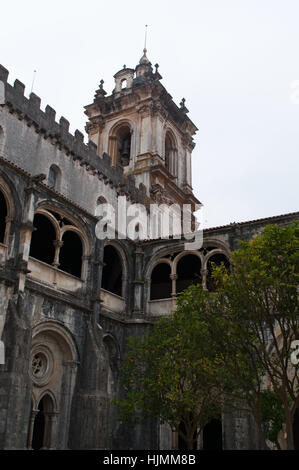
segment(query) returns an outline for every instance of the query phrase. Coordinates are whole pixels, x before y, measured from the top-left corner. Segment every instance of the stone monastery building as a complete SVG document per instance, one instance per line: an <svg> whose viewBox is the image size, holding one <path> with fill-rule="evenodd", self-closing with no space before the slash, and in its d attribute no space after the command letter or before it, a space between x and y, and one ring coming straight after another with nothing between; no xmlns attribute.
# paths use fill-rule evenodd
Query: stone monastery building
<svg viewBox="0 0 299 470"><path fill-rule="evenodd" d="M81 132L69 133L69 123L63 116L57 123L54 109L47 105L44 111L40 109L40 98L32 92L28 98L24 96L25 86L17 79L12 86L8 81L8 71L0 65L0 345L5 348L5 363L0 365L0 449L182 449L182 444L175 433L155 421L130 429L118 419L117 410L110 400L122 394L119 375L127 337L133 334L143 335L158 317L171 314L175 307L177 294L194 282L202 282L205 289L213 289L210 273L211 262L229 264L230 252L238 247L238 240L251 238L269 223L287 224L299 217L297 213L203 230L203 242L200 247L186 251L183 238L138 238L139 224L134 227L136 238L118 237L101 239L95 235L100 206L107 202L117 209L118 197L122 196L126 204L141 204L147 208L152 204L176 204L179 209L188 204L191 215L199 202L192 192L191 155L194 147L193 136L198 129L189 118L184 98L177 106L162 84L158 65L152 66L145 51L136 68L125 67L115 74L115 88L110 96L104 91L102 80L91 104L86 106L88 145ZM198 442L198 448L209 448L211 441L221 449L254 449L260 446L251 419L245 414L223 415L207 425Z"/></svg>

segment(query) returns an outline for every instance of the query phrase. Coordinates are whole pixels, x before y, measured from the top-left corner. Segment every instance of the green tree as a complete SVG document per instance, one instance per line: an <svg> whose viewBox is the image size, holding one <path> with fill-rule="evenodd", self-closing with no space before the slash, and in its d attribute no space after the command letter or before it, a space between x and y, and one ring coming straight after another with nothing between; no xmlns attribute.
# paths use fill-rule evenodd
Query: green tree
<svg viewBox="0 0 299 470"><path fill-rule="evenodd" d="M185 442L188 449L192 449L199 433L208 421L219 414L222 404L223 394L219 386L222 363L220 357L221 353L210 324L205 320L211 316L210 309L214 307L208 299L209 295L199 287L193 286L180 295L176 312L172 315L157 321L150 332L142 339L135 337L129 339L128 352L122 368L123 374L123 383L126 393L126 399L117 401L120 408L120 415L123 420L133 416L137 421L148 416L157 418L162 422L167 422L173 430L176 430Z"/></svg>
<svg viewBox="0 0 299 470"><path fill-rule="evenodd" d="M217 307L222 314L226 325L226 336L219 332L218 336L221 340L225 359L224 367L227 373L223 375L231 385L231 396L245 402L252 412L258 426L264 447L267 448L266 437L279 446L276 435L284 422L287 449L294 449L293 424L294 414L299 404L298 375L298 365L291 363L292 343L299 335L298 325L299 245L299 223L294 223L283 227L272 225L265 227L260 235L249 241L241 242L240 249L231 255L231 273L227 273L223 266L214 268L213 275L217 285Z"/></svg>

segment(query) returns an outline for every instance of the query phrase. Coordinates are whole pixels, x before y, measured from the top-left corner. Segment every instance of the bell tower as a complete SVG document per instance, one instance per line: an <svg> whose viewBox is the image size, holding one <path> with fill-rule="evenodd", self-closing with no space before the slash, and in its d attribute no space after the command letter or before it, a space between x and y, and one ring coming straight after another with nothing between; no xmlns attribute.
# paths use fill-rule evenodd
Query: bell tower
<svg viewBox="0 0 299 470"><path fill-rule="evenodd" d="M178 107L174 102L171 96L161 83L162 77L158 71L159 65L155 63L154 70L147 56L147 50L143 49L143 54L135 69L124 67L114 75L115 86L109 97L103 87L103 79L95 94L93 103L85 107L85 112L89 119L86 129L90 139L97 145L99 158L106 152L110 157L112 166L121 165L125 175L134 175L137 186L141 183L145 185L149 199L159 204L164 203L190 204L193 206L199 202L192 193L191 156L194 145L193 137L196 132L197 128L187 115L188 111L184 97Z"/></svg>

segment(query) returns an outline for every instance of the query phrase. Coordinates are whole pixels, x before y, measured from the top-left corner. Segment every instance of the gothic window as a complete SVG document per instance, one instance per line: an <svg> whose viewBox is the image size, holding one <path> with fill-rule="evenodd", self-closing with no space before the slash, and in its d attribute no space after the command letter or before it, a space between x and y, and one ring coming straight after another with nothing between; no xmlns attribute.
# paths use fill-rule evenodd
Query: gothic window
<svg viewBox="0 0 299 470"><path fill-rule="evenodd" d="M60 179L60 169L55 165L51 165L50 170L49 168L48 183L49 187L57 190L59 185Z"/></svg>
<svg viewBox="0 0 299 470"><path fill-rule="evenodd" d="M178 262L177 267L176 294L181 292L191 285L193 284L197 284L201 283L201 261L199 257L193 254L183 256Z"/></svg>
<svg viewBox="0 0 299 470"><path fill-rule="evenodd" d="M217 253L213 255L208 259L207 268L207 289L210 291L215 291L216 287L215 281L212 276L212 272L213 266L219 266L223 263L228 272L230 267L230 266L229 262L227 258L224 254L220 253Z"/></svg>
<svg viewBox="0 0 299 470"><path fill-rule="evenodd" d="M3 193L0 190L0 243L5 243L6 222L6 220L8 213L7 205L6 200Z"/></svg>
<svg viewBox="0 0 299 470"><path fill-rule="evenodd" d="M156 265L152 272L151 279L151 290L150 299L153 300L164 299L171 298L172 286L170 275L171 271L170 265L166 263L160 263Z"/></svg>
<svg viewBox="0 0 299 470"><path fill-rule="evenodd" d="M107 245L104 249L104 266L102 276L102 288L119 296L123 295L122 294L122 262L120 256L115 248L111 245Z"/></svg>

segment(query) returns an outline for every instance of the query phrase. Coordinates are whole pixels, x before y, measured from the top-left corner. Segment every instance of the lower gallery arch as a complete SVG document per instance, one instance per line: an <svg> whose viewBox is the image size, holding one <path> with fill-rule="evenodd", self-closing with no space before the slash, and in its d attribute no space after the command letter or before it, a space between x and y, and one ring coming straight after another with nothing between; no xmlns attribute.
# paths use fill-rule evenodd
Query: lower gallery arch
<svg viewBox="0 0 299 470"><path fill-rule="evenodd" d="M162 299L171 298L172 287L170 275L171 273L171 266L167 263L158 263L154 268L152 272L151 279L150 300L155 300Z"/></svg>
<svg viewBox="0 0 299 470"><path fill-rule="evenodd" d="M176 293L178 294L188 287L193 284L198 284L202 282L201 271L201 261L199 257L193 254L189 254L184 256L178 261L177 268Z"/></svg>

